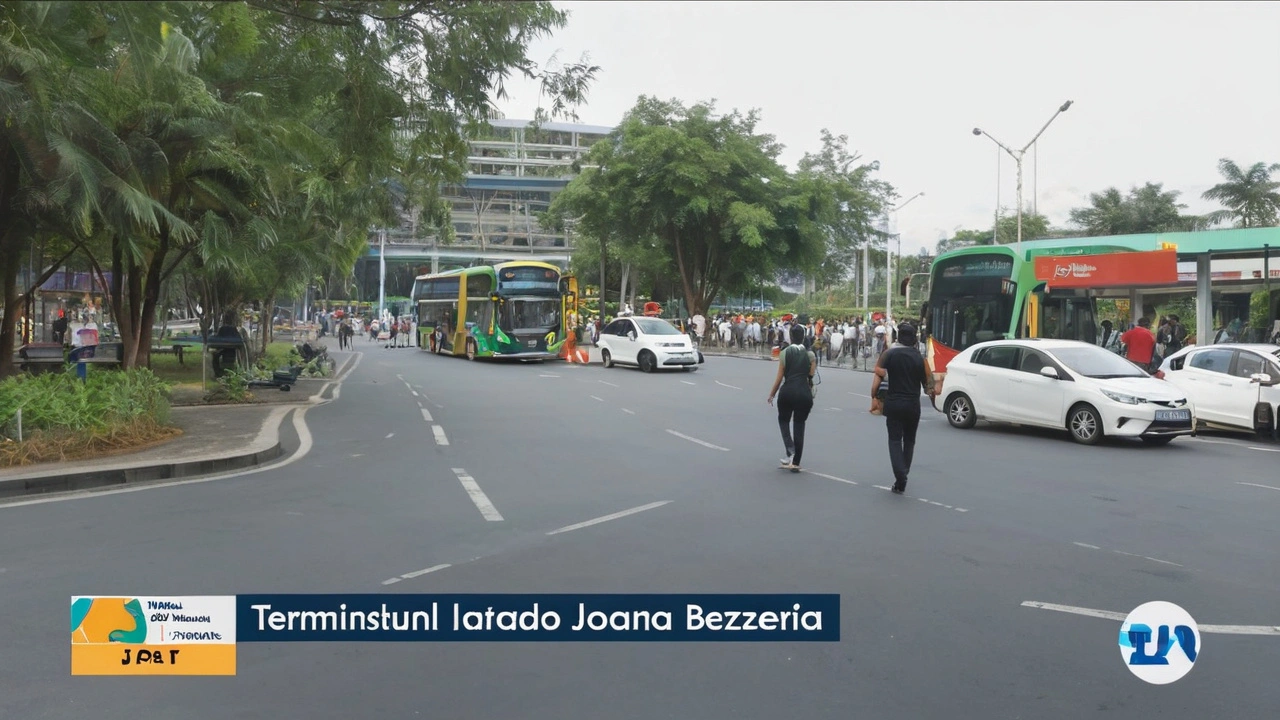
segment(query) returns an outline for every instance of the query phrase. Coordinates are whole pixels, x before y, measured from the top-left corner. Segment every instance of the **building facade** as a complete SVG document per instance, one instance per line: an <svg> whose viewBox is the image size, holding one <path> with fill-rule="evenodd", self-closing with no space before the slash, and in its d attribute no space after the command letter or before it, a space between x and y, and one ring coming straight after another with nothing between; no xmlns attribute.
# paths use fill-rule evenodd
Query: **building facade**
<svg viewBox="0 0 1280 720"><path fill-rule="evenodd" d="M446 244L417 226L413 217L406 217L400 227L371 234L370 250L356 265L356 280L362 300L377 301L382 261L386 262L386 297L408 297L415 275L455 268L518 259L540 260L567 268L573 245L572 234L548 232L539 227L538 214L547 211L555 195L566 187L576 174L580 162L593 144L605 138L614 128L602 126L549 122L534 130L526 120L496 118L471 139L467 173L462 183L442 188L442 197L450 204L455 240Z"/></svg>

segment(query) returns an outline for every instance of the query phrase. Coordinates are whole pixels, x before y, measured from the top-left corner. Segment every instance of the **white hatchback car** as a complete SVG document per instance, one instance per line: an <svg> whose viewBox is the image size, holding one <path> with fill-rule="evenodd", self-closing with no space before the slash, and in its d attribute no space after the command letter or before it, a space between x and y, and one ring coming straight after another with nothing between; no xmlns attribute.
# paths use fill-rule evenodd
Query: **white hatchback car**
<svg viewBox="0 0 1280 720"><path fill-rule="evenodd" d="M694 369L702 359L700 353L694 348L690 337L665 320L651 317L625 317L616 319L603 328L597 342L604 367L609 368L616 364L637 366L644 372L651 372L657 368L679 367L685 370Z"/></svg>
<svg viewBox="0 0 1280 720"><path fill-rule="evenodd" d="M1280 346L1261 344L1220 344L1184 348L1165 359L1156 375L1175 386L1194 404L1198 421L1208 425L1264 433L1273 433L1280 410Z"/></svg>
<svg viewBox="0 0 1280 720"><path fill-rule="evenodd" d="M1151 445L1165 445L1177 436L1194 433L1195 423L1193 409L1182 390L1148 375L1142 368L1107 350L1084 342L1063 340L1025 339L984 342L970 347L950 361L939 396L951 426L969 429L979 420L1066 429L1076 442L1093 446L1105 436L1136 437Z"/></svg>

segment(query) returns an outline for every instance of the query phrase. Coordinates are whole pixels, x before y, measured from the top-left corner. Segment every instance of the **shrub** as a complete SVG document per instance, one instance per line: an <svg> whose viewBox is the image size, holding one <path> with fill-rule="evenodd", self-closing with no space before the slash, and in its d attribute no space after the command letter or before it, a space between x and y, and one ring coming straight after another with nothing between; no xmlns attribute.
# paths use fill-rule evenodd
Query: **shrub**
<svg viewBox="0 0 1280 720"><path fill-rule="evenodd" d="M6 436L16 435L13 419L21 407L23 442L6 442L0 446L0 466L79 455L134 446L172 435L173 431L167 427L169 416L168 386L147 369L119 371L91 372L83 382L69 368L69 372L14 376L0 382L0 426L7 428Z"/></svg>

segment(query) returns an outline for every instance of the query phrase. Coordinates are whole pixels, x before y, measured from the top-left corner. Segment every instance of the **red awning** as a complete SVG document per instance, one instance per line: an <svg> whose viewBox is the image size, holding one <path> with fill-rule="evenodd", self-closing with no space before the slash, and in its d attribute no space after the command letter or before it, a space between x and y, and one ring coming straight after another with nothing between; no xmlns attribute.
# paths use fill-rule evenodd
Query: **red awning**
<svg viewBox="0 0 1280 720"><path fill-rule="evenodd" d="M1176 249L1144 252L1121 252L1097 255L1063 256L1039 256L1035 258L1035 275L1037 280L1046 281L1048 288L1088 288L1156 286L1176 284L1179 280Z"/></svg>

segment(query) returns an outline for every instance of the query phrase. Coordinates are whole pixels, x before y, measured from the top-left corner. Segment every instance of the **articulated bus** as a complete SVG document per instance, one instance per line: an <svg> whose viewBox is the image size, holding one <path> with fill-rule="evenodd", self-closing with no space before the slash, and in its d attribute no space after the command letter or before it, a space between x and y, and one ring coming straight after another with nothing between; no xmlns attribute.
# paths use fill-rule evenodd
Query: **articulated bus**
<svg viewBox="0 0 1280 720"><path fill-rule="evenodd" d="M417 309L420 348L439 354L464 355L469 359L499 357L522 359L547 359L557 357L568 335L571 319L577 316L576 278L564 274L555 265L530 261L514 261L491 266L472 267L416 278L412 297Z"/></svg>

